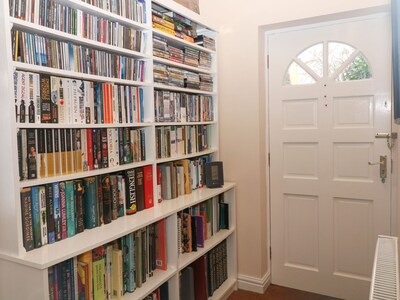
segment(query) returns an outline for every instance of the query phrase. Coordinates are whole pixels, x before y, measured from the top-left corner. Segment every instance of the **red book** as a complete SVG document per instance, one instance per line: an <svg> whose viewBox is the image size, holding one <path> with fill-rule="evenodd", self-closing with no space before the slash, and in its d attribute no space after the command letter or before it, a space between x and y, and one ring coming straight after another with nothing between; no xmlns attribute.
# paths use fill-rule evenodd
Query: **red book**
<svg viewBox="0 0 400 300"><path fill-rule="evenodd" d="M144 185L144 205L145 209L150 208L154 206L154 202L153 185L153 177L152 166L150 165L148 166L143 167Z"/></svg>
<svg viewBox="0 0 400 300"><path fill-rule="evenodd" d="M163 219L156 223L156 267L157 269L166 270L167 268L167 250L166 229L166 221L167 220Z"/></svg>
<svg viewBox="0 0 400 300"><path fill-rule="evenodd" d="M89 170L93 170L94 169L93 156L93 140L92 129L87 129L87 150L88 162L88 166Z"/></svg>
<svg viewBox="0 0 400 300"><path fill-rule="evenodd" d="M206 256L203 255L192 264L192 266L194 270L194 282L195 296L195 300L208 300L207 281Z"/></svg>
<svg viewBox="0 0 400 300"><path fill-rule="evenodd" d="M162 201L161 183L161 169L159 165L157 165L157 195L158 203L161 203Z"/></svg>
<svg viewBox="0 0 400 300"><path fill-rule="evenodd" d="M109 123L109 119L108 102L108 84L106 83L104 84L103 85L103 90L102 88L103 94L103 109L104 123L107 124Z"/></svg>

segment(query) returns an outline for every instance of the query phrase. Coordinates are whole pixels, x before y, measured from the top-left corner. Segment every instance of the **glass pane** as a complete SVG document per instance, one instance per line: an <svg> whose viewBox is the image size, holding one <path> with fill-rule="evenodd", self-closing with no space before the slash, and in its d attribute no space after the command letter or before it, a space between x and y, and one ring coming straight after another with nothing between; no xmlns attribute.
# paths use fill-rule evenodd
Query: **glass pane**
<svg viewBox="0 0 400 300"><path fill-rule="evenodd" d="M328 64L329 76L330 76L346 61L355 50L354 48L348 45L341 43L334 42L330 42L328 45Z"/></svg>
<svg viewBox="0 0 400 300"><path fill-rule="evenodd" d="M284 85L288 85L309 84L314 83L316 82L314 78L308 74L305 70L296 63L292 62L285 77L284 81Z"/></svg>
<svg viewBox="0 0 400 300"><path fill-rule="evenodd" d="M364 56L360 53L354 59L344 70L336 79L336 81L343 81L356 80L367 79L372 77L369 67L368 62Z"/></svg>
<svg viewBox="0 0 400 300"><path fill-rule="evenodd" d="M308 48L297 57L303 62L320 77L323 77L323 44L321 43Z"/></svg>

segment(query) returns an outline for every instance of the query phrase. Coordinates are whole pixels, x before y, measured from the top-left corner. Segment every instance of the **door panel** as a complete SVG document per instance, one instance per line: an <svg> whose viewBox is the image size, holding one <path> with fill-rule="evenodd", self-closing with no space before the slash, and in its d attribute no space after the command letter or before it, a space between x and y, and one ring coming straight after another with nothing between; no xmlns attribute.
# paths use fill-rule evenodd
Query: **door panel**
<svg viewBox="0 0 400 300"><path fill-rule="evenodd" d="M390 77L390 24L387 15L375 15L360 19L320 25L311 28L271 34L268 38L269 60L269 104L271 207L272 283L347 299L368 299L375 241L378 234L390 234L390 225L391 153L384 139L376 139L375 134L379 132L391 132ZM381 154L387 157L388 178L382 183L380 176L380 166L368 164L379 162Z"/></svg>

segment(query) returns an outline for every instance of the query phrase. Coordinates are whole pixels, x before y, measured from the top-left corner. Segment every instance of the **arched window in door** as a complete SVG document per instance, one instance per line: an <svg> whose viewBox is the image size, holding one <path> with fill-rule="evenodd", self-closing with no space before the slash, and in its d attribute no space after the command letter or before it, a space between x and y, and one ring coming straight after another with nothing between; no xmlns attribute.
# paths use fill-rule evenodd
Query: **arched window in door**
<svg viewBox="0 0 400 300"><path fill-rule="evenodd" d="M347 44L339 42L321 42L310 47L301 52L290 64L286 73L284 80L284 85L314 84L323 78L327 78L339 82L343 82L353 80L364 80L372 77L371 71L367 60L363 54L357 49Z"/></svg>

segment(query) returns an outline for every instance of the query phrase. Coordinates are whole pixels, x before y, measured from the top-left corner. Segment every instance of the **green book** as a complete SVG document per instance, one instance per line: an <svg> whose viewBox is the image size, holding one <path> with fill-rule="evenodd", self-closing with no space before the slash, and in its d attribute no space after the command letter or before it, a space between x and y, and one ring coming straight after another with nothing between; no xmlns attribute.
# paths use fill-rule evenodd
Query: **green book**
<svg viewBox="0 0 400 300"><path fill-rule="evenodd" d="M106 295L105 294L105 265L104 248L101 246L92 250L92 267L93 289L93 300L104 300Z"/></svg>
<svg viewBox="0 0 400 300"><path fill-rule="evenodd" d="M65 185L66 201L66 209L67 223L68 237L73 237L76 233L76 215L74 191L74 182L72 181L66 181Z"/></svg>

